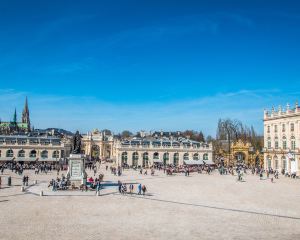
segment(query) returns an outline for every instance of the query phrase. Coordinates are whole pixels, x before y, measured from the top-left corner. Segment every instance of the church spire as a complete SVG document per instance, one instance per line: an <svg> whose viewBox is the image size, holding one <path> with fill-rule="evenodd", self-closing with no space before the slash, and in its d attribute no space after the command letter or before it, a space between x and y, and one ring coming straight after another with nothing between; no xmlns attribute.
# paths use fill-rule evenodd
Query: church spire
<svg viewBox="0 0 300 240"><path fill-rule="evenodd" d="M24 109L22 115L22 123L26 123L27 125L28 131L30 131L30 117L28 103L28 98L26 97Z"/></svg>
<svg viewBox="0 0 300 240"><path fill-rule="evenodd" d="M13 118L13 123L16 124L17 124L17 112L15 107L14 117Z"/></svg>

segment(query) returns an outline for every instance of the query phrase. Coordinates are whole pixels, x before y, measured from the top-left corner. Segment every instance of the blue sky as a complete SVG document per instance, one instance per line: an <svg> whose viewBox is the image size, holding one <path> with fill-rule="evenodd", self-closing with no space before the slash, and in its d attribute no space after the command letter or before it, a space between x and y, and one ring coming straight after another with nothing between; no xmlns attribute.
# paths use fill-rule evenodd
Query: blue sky
<svg viewBox="0 0 300 240"><path fill-rule="evenodd" d="M109 128L116 132L126 129L133 131L161 129L170 130L182 130L187 129L202 130L207 134L214 135L218 118L237 118L254 127L261 133L263 109L289 102L293 105L298 99L300 88L300 4L295 1L219 1L124 1L105 1L19 1L9 0L0 2L0 116L2 120L11 120L15 106L21 112L25 96L29 97L32 121L36 128L53 127L60 127L72 130L87 131L96 128Z"/></svg>

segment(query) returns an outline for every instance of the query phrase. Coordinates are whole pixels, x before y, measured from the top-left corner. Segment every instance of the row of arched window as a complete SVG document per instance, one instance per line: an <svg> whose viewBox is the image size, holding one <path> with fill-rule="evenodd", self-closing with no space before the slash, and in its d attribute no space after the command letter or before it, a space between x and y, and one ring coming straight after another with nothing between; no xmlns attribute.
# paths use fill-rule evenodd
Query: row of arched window
<svg viewBox="0 0 300 240"><path fill-rule="evenodd" d="M139 156L138 152L134 152L132 155L132 159L133 165L138 165ZM143 163L147 163L142 165L146 165L148 164L149 158L149 154L150 153L146 152L142 154L142 157ZM128 163L128 154L127 152L123 152L121 157L123 165ZM164 153L162 159L164 164L168 164L170 159L170 157L169 153ZM173 158L174 165L178 165L179 161L179 153L174 153ZM200 155L197 153L196 153L192 155L192 160L196 160L194 161L200 160ZM156 151L153 155L153 160L159 160L160 158L160 154L157 152ZM183 160L188 161L186 160L191 160L190 157L191 156L187 153L186 152L183 156ZM208 155L206 152L203 156L202 160L206 161L207 159L208 161Z"/></svg>
<svg viewBox="0 0 300 240"><path fill-rule="evenodd" d="M15 157L14 152L12 149L8 149L6 152L5 156L9 158L11 158ZM40 156L42 159L46 159L49 158L49 154L47 150L45 150L41 152ZM29 153L29 158L37 158L37 151L35 150L31 150ZM17 157L21 158L25 158L25 151L23 150L19 150L17 154ZM59 151L54 151L52 154L52 158L54 158L55 159L60 157ZM0 158L2 154L0 149Z"/></svg>
<svg viewBox="0 0 300 240"><path fill-rule="evenodd" d="M294 136L292 136L290 141L290 145L292 150L296 150L296 140ZM287 138L284 136L282 139L282 149L286 150L287 148ZM279 149L279 138L277 137L275 137L274 146L275 149ZM272 142L270 137L268 137L267 141L267 145L268 149L271 149L272 147Z"/></svg>
<svg viewBox="0 0 300 240"><path fill-rule="evenodd" d="M279 158L276 156L273 157L273 166L272 163L272 158L271 156L267 156L267 168L279 169ZM284 155L281 159L281 168L287 170L287 161L285 156Z"/></svg>

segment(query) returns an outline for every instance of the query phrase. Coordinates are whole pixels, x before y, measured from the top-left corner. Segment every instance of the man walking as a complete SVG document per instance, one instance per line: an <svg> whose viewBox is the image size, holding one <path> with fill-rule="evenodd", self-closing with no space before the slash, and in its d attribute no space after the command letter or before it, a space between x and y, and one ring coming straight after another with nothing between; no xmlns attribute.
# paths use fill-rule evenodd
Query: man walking
<svg viewBox="0 0 300 240"><path fill-rule="evenodd" d="M138 195L141 195L142 193L142 185L140 183L138 186Z"/></svg>

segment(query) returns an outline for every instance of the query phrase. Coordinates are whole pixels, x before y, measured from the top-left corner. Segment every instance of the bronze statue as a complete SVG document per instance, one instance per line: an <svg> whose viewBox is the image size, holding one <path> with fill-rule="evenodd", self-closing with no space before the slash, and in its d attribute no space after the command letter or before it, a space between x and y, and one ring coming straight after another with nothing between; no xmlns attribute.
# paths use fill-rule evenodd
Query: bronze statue
<svg viewBox="0 0 300 240"><path fill-rule="evenodd" d="M73 139L72 143L73 141L72 152L74 154L80 154L81 152L81 140L82 136L79 133L79 131L77 131L73 138Z"/></svg>

